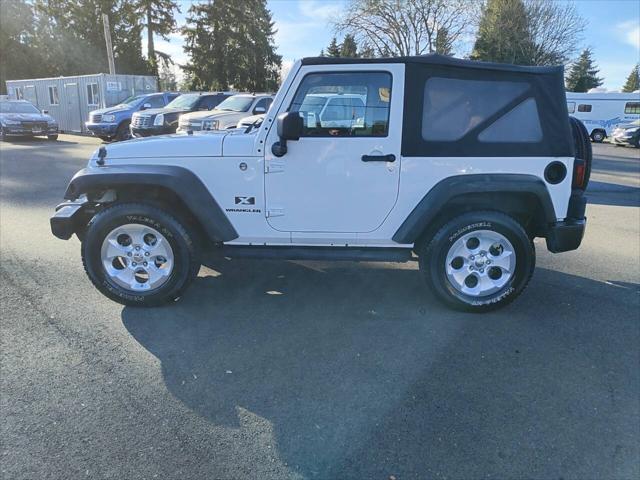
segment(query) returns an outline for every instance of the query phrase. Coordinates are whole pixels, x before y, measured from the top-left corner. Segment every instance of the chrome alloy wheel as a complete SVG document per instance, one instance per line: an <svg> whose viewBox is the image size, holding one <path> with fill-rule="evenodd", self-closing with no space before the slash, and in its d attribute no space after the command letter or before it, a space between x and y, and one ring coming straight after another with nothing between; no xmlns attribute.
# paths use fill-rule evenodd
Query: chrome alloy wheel
<svg viewBox="0 0 640 480"><path fill-rule="evenodd" d="M166 238L154 228L140 224L125 224L114 229L105 237L101 249L101 258L104 269L108 277L119 286L132 291L139 292L154 290L166 282L174 268L174 255L171 246Z"/></svg>
<svg viewBox="0 0 640 480"><path fill-rule="evenodd" d="M455 289L464 294L474 297L484 297L501 290L514 275L516 263L515 251L512 245L506 237L497 232L489 230L477 230L461 236L450 248L447 254L445 267L448 280Z"/></svg>

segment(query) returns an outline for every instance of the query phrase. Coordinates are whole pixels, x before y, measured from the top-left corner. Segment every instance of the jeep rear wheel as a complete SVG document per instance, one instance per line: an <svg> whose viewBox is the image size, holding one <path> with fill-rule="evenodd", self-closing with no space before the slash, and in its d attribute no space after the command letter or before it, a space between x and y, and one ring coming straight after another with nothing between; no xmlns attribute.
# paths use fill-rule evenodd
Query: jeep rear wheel
<svg viewBox="0 0 640 480"><path fill-rule="evenodd" d="M178 299L189 284L196 276L200 266L197 251L192 237L184 226L168 213L153 206L136 203L116 204L96 214L89 224L82 245L82 257L86 272L92 282L103 294L121 304L135 306L154 306Z"/></svg>
<svg viewBox="0 0 640 480"><path fill-rule="evenodd" d="M427 283L438 298L445 303L458 309L477 312L490 310L506 305L517 297L524 289L529 281L535 266L535 250L531 240L521 225L512 218L499 212L482 211L466 213L454 219L442 227L428 244L424 245L419 256L420 269Z"/></svg>

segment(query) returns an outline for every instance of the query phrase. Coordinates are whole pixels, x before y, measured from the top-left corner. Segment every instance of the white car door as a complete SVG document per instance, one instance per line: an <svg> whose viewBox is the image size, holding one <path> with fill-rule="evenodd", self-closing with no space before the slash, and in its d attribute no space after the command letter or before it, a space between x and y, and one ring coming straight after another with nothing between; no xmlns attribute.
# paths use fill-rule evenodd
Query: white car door
<svg viewBox="0 0 640 480"><path fill-rule="evenodd" d="M404 83L404 66L380 64L345 65L302 67L278 111L299 111L304 121L303 136L297 141L288 141L286 155L277 158L271 151L272 144L278 141L276 125L272 126L266 139L265 152L266 169L265 188L267 221L275 230L293 232L320 232L351 233L372 232L381 225L394 206L398 195L399 183L402 112L402 95L393 95L393 87L400 92Z"/></svg>

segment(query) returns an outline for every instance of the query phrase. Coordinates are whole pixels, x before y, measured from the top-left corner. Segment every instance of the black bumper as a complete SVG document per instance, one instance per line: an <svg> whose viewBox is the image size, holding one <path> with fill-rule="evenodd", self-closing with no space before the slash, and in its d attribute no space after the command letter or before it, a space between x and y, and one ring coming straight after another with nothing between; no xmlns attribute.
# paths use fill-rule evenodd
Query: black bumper
<svg viewBox="0 0 640 480"><path fill-rule="evenodd" d="M56 213L50 219L51 230L54 236L67 241L76 231L83 208L87 205L87 200L83 201L67 202L58 205L56 208Z"/></svg>
<svg viewBox="0 0 640 480"><path fill-rule="evenodd" d="M585 214L587 199L581 190L574 190L571 196L565 221L555 223L549 227L546 237L546 241L548 250L553 253L559 253L577 249L580 245L583 238L586 225L586 218Z"/></svg>

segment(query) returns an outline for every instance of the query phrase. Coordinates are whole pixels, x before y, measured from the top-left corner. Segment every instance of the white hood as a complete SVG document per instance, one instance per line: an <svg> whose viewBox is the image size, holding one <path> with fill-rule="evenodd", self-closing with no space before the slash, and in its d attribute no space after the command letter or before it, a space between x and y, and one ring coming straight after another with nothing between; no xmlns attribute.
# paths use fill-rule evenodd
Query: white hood
<svg viewBox="0 0 640 480"><path fill-rule="evenodd" d="M106 163L111 159L121 159L183 157L213 157L222 155L222 142L228 132L210 132L205 135L191 135L181 134L142 138L112 144L104 145L106 152ZM98 157L98 149L92 155L92 161Z"/></svg>

